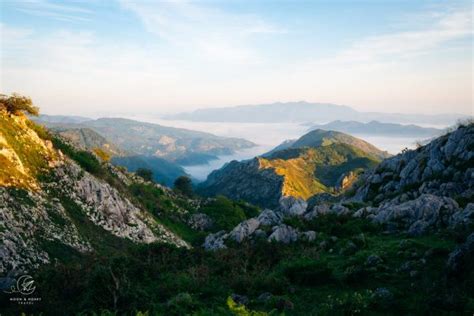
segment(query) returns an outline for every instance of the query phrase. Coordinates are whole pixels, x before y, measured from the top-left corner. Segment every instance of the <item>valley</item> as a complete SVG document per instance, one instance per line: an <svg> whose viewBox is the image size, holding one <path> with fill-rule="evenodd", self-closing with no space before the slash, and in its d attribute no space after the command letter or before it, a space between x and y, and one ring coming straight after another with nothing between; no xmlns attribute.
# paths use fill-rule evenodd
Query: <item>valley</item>
<svg viewBox="0 0 474 316"><path fill-rule="evenodd" d="M437 313L469 311L472 303L474 203L474 126L472 122L462 123L423 145L394 155L359 138L342 132L318 129L299 133L306 126L299 124L283 138L271 133L252 137L268 144L223 156L207 179L195 186L173 156L138 155L115 144L93 129L77 125L77 118L49 117L49 128L33 122L22 113L0 109L0 220L0 271L7 276L0 285L10 287L16 274L32 273L44 303L25 307L8 303L9 294L0 295L6 313L47 311L54 315L101 310L102 315L113 313L168 315L200 314L235 315L298 315L364 312L387 313ZM132 126L123 127L122 135L144 123L131 122ZM244 136L255 135L246 125ZM432 302L427 305L416 304L419 300ZM416 295L407 296L405 291L415 291ZM64 292L58 284L68 284ZM240 159L226 163L232 157ZM225 141L237 138L218 138Z"/></svg>

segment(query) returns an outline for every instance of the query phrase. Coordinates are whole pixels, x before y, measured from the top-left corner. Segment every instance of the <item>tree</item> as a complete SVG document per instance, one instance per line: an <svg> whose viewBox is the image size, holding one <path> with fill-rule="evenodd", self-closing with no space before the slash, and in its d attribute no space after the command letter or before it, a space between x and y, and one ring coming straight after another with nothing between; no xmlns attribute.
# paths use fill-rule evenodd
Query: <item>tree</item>
<svg viewBox="0 0 474 316"><path fill-rule="evenodd" d="M152 170L145 168L138 168L135 173L138 177L139 176L145 180L148 181L152 182L153 180L153 174Z"/></svg>
<svg viewBox="0 0 474 316"><path fill-rule="evenodd" d="M2 109L13 115L18 115L23 112L31 115L38 116L39 114L39 108L33 105L31 98L17 94L18 93L14 93L8 97L8 95L0 94L0 109Z"/></svg>
<svg viewBox="0 0 474 316"><path fill-rule="evenodd" d="M192 181L188 176L180 176L175 180L174 185L174 189L191 198L194 194L193 190Z"/></svg>

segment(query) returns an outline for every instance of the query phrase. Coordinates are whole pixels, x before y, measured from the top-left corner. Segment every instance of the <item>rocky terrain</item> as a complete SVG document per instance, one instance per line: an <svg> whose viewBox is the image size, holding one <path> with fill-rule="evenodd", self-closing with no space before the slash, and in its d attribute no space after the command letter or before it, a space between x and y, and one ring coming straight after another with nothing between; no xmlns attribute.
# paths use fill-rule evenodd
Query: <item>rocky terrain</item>
<svg viewBox="0 0 474 316"><path fill-rule="evenodd" d="M188 244L161 224L150 214L131 202L129 198L117 189L117 182L136 181L128 175L110 165L108 167L115 175L115 187L86 170L54 147L51 141L40 137L35 129L44 133L41 127L33 125L24 115L11 115L0 111L1 119L0 130L2 166L0 176L0 254L0 272L23 270L34 268L41 264L50 262L48 247L64 247L80 252L91 252L95 251L91 238L84 230L97 229L90 226L96 226L100 234L109 234L138 243L164 242L187 248ZM97 161L92 154L83 155L80 161Z"/></svg>
<svg viewBox="0 0 474 316"><path fill-rule="evenodd" d="M290 196L306 200L316 194L327 192L335 194L347 190L363 171L374 166L384 157L388 157L387 153L364 141L343 133L319 130L311 132L292 142L287 142L261 157L257 157L251 160L239 162L234 161L229 163L222 168L211 173L205 182L200 185L201 192L207 195L221 194L234 199L242 199L264 207L275 208L282 196Z"/></svg>
<svg viewBox="0 0 474 316"><path fill-rule="evenodd" d="M212 250L226 248L225 241L232 240L240 243L246 239L254 239L263 238L269 241L292 242L302 239L314 238L316 231L300 231L296 228L283 224L285 218L297 217L304 221L311 221L318 217L330 214L338 216L347 216L367 219L384 227L388 233L404 232L411 236L417 236L445 229L471 230L474 219L474 123L459 126L459 128L415 150L405 152L385 160L371 171L361 177L351 192L332 199L315 199L309 204L300 199L280 197L278 206L272 210L267 209L258 216L241 223L229 232L222 231L208 236L203 246L207 249Z"/></svg>
<svg viewBox="0 0 474 316"><path fill-rule="evenodd" d="M17 276L27 271L34 279L41 302L26 306L11 303L12 294L0 293L0 314L72 314L85 313L155 315L248 315L411 314L471 314L474 310L473 274L474 262L473 140L474 124L466 124L420 148L380 161L380 153L345 136L315 140L306 137L295 148L288 147L245 162L233 162L215 173L225 172L229 178L215 184L242 199L262 198L261 203L273 202L262 210L242 200L231 200L223 196L204 198L194 193L191 187L170 189L113 166L94 152L28 121L25 116L2 113L0 126L2 166L0 176L0 289L10 289Z"/></svg>

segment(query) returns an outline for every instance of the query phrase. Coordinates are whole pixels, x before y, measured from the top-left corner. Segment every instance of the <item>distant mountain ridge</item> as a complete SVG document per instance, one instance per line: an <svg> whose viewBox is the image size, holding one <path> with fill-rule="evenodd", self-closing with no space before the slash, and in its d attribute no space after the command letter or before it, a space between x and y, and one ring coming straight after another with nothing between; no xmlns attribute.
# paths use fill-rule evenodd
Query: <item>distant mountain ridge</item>
<svg viewBox="0 0 474 316"><path fill-rule="evenodd" d="M102 118L94 120L89 120L78 123L64 123L61 121L51 119L44 121L41 116L37 121L50 128L57 129L65 128L69 129L74 128L88 128L95 131L114 144L126 151L140 155L147 155L154 156L185 165L200 164L216 158L219 155L232 154L237 150L249 148L256 145L252 142L239 138L230 138L217 136L209 133L202 132L179 128L169 127L156 124L137 121L121 118Z"/></svg>
<svg viewBox="0 0 474 316"><path fill-rule="evenodd" d="M168 115L163 118L167 119L211 122L242 122L265 123L300 122L306 122L310 121L319 122L325 122L337 120L342 120L346 121L353 120L364 122L375 120L387 122L408 123L422 123L452 125L458 120L468 118L468 115L454 114L426 115L422 114L383 113L373 112L360 112L348 106L325 103L313 103L302 101L297 102L288 102L284 103L280 102L268 104L252 105L246 105L231 107L200 109L191 112Z"/></svg>
<svg viewBox="0 0 474 316"><path fill-rule="evenodd" d="M355 121L345 121L337 120L326 124L318 124L314 125L306 124L311 126L309 130L321 129L326 130L332 130L352 134L373 135L399 137L432 137L440 135L443 131L443 129L423 127L411 124L407 125L392 123L384 123L377 121L371 121L367 123L363 123Z"/></svg>

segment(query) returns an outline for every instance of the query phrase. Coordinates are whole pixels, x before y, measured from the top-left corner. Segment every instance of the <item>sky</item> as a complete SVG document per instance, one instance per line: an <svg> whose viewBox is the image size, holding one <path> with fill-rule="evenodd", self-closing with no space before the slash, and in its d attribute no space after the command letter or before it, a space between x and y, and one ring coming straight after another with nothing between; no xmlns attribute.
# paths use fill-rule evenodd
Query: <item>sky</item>
<svg viewBox="0 0 474 316"><path fill-rule="evenodd" d="M31 97L44 113L95 116L119 113L157 114L187 111L199 108L296 101L321 102L348 105L360 111L411 113L459 113L473 115L473 9L471 1L378 1L374 0L358 1L243 1L147 1L113 0L105 1L1 0L0 5L0 93L17 92Z"/></svg>

